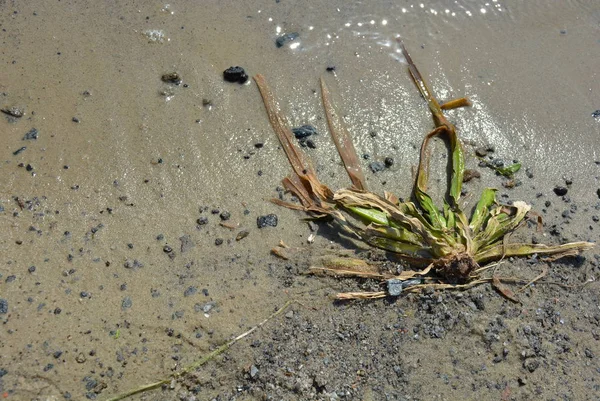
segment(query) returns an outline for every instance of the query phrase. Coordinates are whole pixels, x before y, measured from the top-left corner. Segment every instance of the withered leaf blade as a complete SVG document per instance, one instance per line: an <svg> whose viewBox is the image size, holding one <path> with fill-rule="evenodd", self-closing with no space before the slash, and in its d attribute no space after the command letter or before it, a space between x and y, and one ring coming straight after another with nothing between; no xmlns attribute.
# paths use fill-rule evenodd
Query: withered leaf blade
<svg viewBox="0 0 600 401"><path fill-rule="evenodd" d="M521 303L521 302L516 296L512 290L502 283L498 277L494 276L492 278L492 286L501 294L506 298L515 303Z"/></svg>
<svg viewBox="0 0 600 401"><path fill-rule="evenodd" d="M350 135L345 126L342 120L335 110L329 91L323 78L320 79L321 87L322 99L331 135L348 174L354 186L360 190L366 190L366 183L359 160Z"/></svg>

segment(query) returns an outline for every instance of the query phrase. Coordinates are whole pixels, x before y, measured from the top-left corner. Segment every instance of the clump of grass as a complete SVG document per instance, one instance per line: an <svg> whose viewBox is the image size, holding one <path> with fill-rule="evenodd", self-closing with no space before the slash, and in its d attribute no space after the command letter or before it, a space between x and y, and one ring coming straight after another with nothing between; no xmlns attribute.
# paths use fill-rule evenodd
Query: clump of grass
<svg viewBox="0 0 600 401"><path fill-rule="evenodd" d="M321 78L321 93L326 116L331 134L352 183L352 187L333 191L320 181L309 161L298 147L284 115L278 109L273 95L262 74L255 76L270 122L281 143L293 170L281 183L300 200L300 204L273 200L276 204L307 212L312 218L331 218L340 229L357 237L369 245L382 249L408 261L415 268L396 276L378 271L368 264L345 258L312 270L316 272L329 272L338 275L377 278L388 280L388 291L340 293L338 299L377 298L398 294L400 289L419 290L428 286L439 288L465 288L489 281L510 298L509 291L502 289L499 277L484 277L483 273L495 262L507 257L547 256L553 259L573 255L593 247L593 243L581 242L553 245L508 242L508 235L518 228L527 216L531 206L519 200L510 205L498 203L494 188L485 188L469 219L459 203L465 167L463 150L454 126L444 117L443 110L471 105L465 97L440 104L430 90L401 41L399 42L412 78L429 107L436 127L424 137L420 151L420 160L413 190L413 201L400 202L399 198L387 192L382 196L369 192L350 136L333 106L325 81ZM428 146L434 136L446 140L449 146L451 159L450 186L442 207L438 208L427 191L429 168Z"/></svg>

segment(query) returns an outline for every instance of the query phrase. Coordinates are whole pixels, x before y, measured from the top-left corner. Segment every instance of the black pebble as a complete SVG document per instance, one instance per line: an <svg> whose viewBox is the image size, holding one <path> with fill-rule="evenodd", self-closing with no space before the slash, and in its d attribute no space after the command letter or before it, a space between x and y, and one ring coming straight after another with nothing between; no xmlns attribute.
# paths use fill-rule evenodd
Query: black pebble
<svg viewBox="0 0 600 401"><path fill-rule="evenodd" d="M73 117L72 120L73 122L78 123L80 122L79 118L75 117Z"/></svg>
<svg viewBox="0 0 600 401"><path fill-rule="evenodd" d="M293 33L289 33L279 36L275 41L276 46L279 48L283 47L287 42L293 41L299 37L299 33L295 32L291 32Z"/></svg>
<svg viewBox="0 0 600 401"><path fill-rule="evenodd" d="M600 199L600 188L598 188L596 192L597 195Z"/></svg>
<svg viewBox="0 0 600 401"><path fill-rule="evenodd" d="M28 270L29 273L32 273L36 271L36 267L32 265L32 266L29 267Z"/></svg>
<svg viewBox="0 0 600 401"><path fill-rule="evenodd" d="M163 251L166 253L171 253L173 250L170 246L166 245L163 247Z"/></svg>
<svg viewBox="0 0 600 401"><path fill-rule="evenodd" d="M218 246L223 244L223 239L221 238L216 238L215 241L215 245L217 245Z"/></svg>
<svg viewBox="0 0 600 401"><path fill-rule="evenodd" d="M292 128L292 132L293 132L296 138L296 139L301 140L310 136L313 135L317 134L316 128L314 126L310 125L302 125L302 126L294 128Z"/></svg>
<svg viewBox="0 0 600 401"><path fill-rule="evenodd" d="M204 225L208 223L208 218L206 217L200 217L197 221L198 224L200 225Z"/></svg>
<svg viewBox="0 0 600 401"><path fill-rule="evenodd" d="M13 155L17 155L24 151L27 148L24 146L20 148L13 152Z"/></svg>
<svg viewBox="0 0 600 401"><path fill-rule="evenodd" d="M558 186L557 185L554 189L555 194L559 196L563 196L567 194L568 190L566 187Z"/></svg>
<svg viewBox="0 0 600 401"><path fill-rule="evenodd" d="M336 67L334 66L327 66L326 69L327 72L334 72L336 69Z"/></svg>
<svg viewBox="0 0 600 401"><path fill-rule="evenodd" d="M220 216L221 220L225 221L230 219L231 215L228 211L224 211L220 213Z"/></svg>
<svg viewBox="0 0 600 401"><path fill-rule="evenodd" d="M391 157L386 157L384 161L385 166L389 168L390 167L394 164L394 159Z"/></svg>
<svg viewBox="0 0 600 401"><path fill-rule="evenodd" d="M257 224L258 228L263 228L267 226L269 226L276 227L278 223L278 219L276 215L274 214L270 214L263 216L259 216L257 219Z"/></svg>
<svg viewBox="0 0 600 401"><path fill-rule="evenodd" d="M596 118L600 118L600 109L598 110L597 110L593 112L592 113L592 117Z"/></svg>
<svg viewBox="0 0 600 401"><path fill-rule="evenodd" d="M243 68L238 66L234 66L236 67L231 67L225 70L223 73L224 80L230 82L243 84L248 80L248 76Z"/></svg>

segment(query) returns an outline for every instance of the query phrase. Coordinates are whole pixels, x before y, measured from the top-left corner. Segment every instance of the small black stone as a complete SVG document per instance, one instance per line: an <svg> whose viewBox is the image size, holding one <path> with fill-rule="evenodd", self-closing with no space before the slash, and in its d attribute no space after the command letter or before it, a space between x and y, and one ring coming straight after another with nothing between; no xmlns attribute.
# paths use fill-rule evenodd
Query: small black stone
<svg viewBox="0 0 600 401"><path fill-rule="evenodd" d="M277 226L278 222L278 220L277 215L273 214L269 214L264 216L259 216L257 219L257 224L258 228L263 228L268 226L275 227Z"/></svg>
<svg viewBox="0 0 600 401"><path fill-rule="evenodd" d="M75 117L73 117L72 120L73 122L78 123L80 122L79 118Z"/></svg>
<svg viewBox="0 0 600 401"><path fill-rule="evenodd" d="M248 76L243 68L238 66L234 66L236 67L231 67L227 69L223 72L224 81L243 84L248 80Z"/></svg>
<svg viewBox="0 0 600 401"><path fill-rule="evenodd" d="M13 152L13 155L17 155L24 151L25 149L26 151L26 147L24 146L20 148Z"/></svg>
<svg viewBox="0 0 600 401"><path fill-rule="evenodd" d="M220 213L220 216L221 220L225 221L229 220L231 216L230 212L226 211L224 211Z"/></svg>
<svg viewBox="0 0 600 401"><path fill-rule="evenodd" d="M302 126L294 128L292 128L292 131L297 139L300 140L304 139L312 135L316 135L317 133L316 129L314 126L310 125L302 125Z"/></svg>
<svg viewBox="0 0 600 401"><path fill-rule="evenodd" d="M334 72L336 69L336 67L334 66L327 66L326 69L327 72Z"/></svg>
<svg viewBox="0 0 600 401"><path fill-rule="evenodd" d="M200 217L197 221L198 224L200 225L204 225L208 223L208 218L206 217Z"/></svg>
<svg viewBox="0 0 600 401"><path fill-rule="evenodd" d="M558 186L557 185L554 189L555 194L559 196L563 196L567 194L568 190L566 187Z"/></svg>
<svg viewBox="0 0 600 401"><path fill-rule="evenodd" d="M600 118L600 109L598 110L597 110L593 112L592 113L592 117L596 118Z"/></svg>
<svg viewBox="0 0 600 401"><path fill-rule="evenodd" d="M167 253L171 253L173 251L172 247L171 247L167 245L166 244L163 248L163 252Z"/></svg>
<svg viewBox="0 0 600 401"><path fill-rule="evenodd" d="M223 239L221 238L216 238L215 241L215 245L217 245L218 246L223 244Z"/></svg>
<svg viewBox="0 0 600 401"><path fill-rule="evenodd" d="M394 159L391 157L386 157L384 161L385 166L389 168L390 167L394 164Z"/></svg>
<svg viewBox="0 0 600 401"><path fill-rule="evenodd" d="M596 192L597 195L600 199L600 188L598 188Z"/></svg>
<svg viewBox="0 0 600 401"><path fill-rule="evenodd" d="M32 265L32 266L29 267L28 270L29 273L32 273L36 271L36 267Z"/></svg>

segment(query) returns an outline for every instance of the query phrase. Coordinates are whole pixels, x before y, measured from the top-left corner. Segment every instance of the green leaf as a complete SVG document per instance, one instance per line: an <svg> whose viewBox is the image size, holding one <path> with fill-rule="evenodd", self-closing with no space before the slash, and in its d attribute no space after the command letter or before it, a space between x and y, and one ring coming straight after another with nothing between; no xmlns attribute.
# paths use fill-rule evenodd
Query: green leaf
<svg viewBox="0 0 600 401"><path fill-rule="evenodd" d="M476 253L478 249L483 249L494 244L497 241L501 239L507 234L517 228L524 218L531 207L523 201L516 201L512 206L502 205L495 208L490 211L490 216L483 231L476 235L474 239L474 250Z"/></svg>
<svg viewBox="0 0 600 401"><path fill-rule="evenodd" d="M515 173L519 171L521 167L521 163L515 163L511 165L506 167L499 168L495 168L495 171L501 175L505 176L506 177L512 177Z"/></svg>
<svg viewBox="0 0 600 401"><path fill-rule="evenodd" d="M409 258L424 258L429 259L434 257L434 256L430 248L419 245L411 244L398 241L382 237L374 236L366 238L366 241L371 245Z"/></svg>
<svg viewBox="0 0 600 401"><path fill-rule="evenodd" d="M370 224L365 231L365 236L375 236L387 238L389 239L426 247L427 246L422 237L406 229L400 227L396 228L394 227L386 226L375 224Z"/></svg>
<svg viewBox="0 0 600 401"><path fill-rule="evenodd" d="M371 208L366 208L355 206L346 206L345 208L349 210L364 220L370 223L375 223L380 225L389 226L390 224L387 214L377 209Z"/></svg>
<svg viewBox="0 0 600 401"><path fill-rule="evenodd" d="M480 231L488 217L490 216L489 209L496 201L495 197L496 189L492 188L486 188L483 192L479 201L472 216L470 226L471 230L476 234Z"/></svg>

